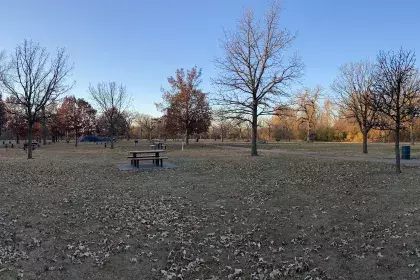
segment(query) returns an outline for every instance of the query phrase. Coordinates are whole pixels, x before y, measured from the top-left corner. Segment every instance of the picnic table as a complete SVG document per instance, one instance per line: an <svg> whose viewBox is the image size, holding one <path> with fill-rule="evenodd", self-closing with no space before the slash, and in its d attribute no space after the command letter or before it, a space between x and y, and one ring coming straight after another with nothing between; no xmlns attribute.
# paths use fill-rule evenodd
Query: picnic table
<svg viewBox="0 0 420 280"><path fill-rule="evenodd" d="M37 142L32 142L32 149L34 150L36 146L39 147L40 147L40 144ZM24 150L26 150L29 144L30 143L26 143L25 141L24 146Z"/></svg>
<svg viewBox="0 0 420 280"><path fill-rule="evenodd" d="M151 161L157 166L163 167L163 160L168 158L160 156L160 153L164 153L166 151L162 150L141 150L137 151L130 151L128 152L132 155L130 156L126 157L131 159L131 165L132 165L138 168L139 166L139 161Z"/></svg>
<svg viewBox="0 0 420 280"><path fill-rule="evenodd" d="M155 142L149 146L153 149L157 149L161 150L166 149L166 145L163 144L165 143L159 142Z"/></svg>

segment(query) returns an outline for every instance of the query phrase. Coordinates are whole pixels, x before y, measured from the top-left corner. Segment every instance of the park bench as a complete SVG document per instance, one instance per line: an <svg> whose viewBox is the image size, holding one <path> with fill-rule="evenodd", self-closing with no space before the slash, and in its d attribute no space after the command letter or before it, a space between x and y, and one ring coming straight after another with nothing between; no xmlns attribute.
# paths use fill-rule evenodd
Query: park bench
<svg viewBox="0 0 420 280"><path fill-rule="evenodd" d="M164 152L164 150L146 150L142 151L130 151L129 153L133 154L132 155L127 157L127 158L131 159L131 165L135 166L135 167L139 168L139 162L142 161L151 161L157 166L163 167L163 160L168 159L167 157L159 156L161 155L159 154Z"/></svg>

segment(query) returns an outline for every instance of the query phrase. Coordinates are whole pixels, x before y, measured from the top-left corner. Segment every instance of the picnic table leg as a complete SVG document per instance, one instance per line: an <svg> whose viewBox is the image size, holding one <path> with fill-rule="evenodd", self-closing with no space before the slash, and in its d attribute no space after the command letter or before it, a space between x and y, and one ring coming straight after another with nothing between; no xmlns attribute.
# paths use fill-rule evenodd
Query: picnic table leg
<svg viewBox="0 0 420 280"><path fill-rule="evenodd" d="M132 158L131 162L134 167L139 167L137 165L138 161L134 158L136 158L136 153L133 153L133 160Z"/></svg>

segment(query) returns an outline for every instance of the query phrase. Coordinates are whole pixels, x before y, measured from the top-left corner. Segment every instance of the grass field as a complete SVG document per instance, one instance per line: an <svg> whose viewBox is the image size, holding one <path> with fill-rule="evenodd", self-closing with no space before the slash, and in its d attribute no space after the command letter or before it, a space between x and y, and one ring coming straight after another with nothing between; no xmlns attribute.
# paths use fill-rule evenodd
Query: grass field
<svg viewBox="0 0 420 280"><path fill-rule="evenodd" d="M258 147L262 149L277 149L287 151L297 151L314 153L331 154L342 155L363 156L362 151L362 143L324 142L320 142L308 143L301 141L303 142L271 142L267 144L258 144ZM370 156L382 158L394 158L395 156L394 143L368 143L368 152ZM250 147L250 142L230 141L225 142L215 141L217 142L206 140L213 145L225 145L243 147ZM420 144L411 146L411 154L413 158L420 158ZM401 143L401 145L410 145L409 143Z"/></svg>
<svg viewBox="0 0 420 280"><path fill-rule="evenodd" d="M230 150L194 143L184 151L180 151L180 143L168 143L169 162L178 165L177 169L157 170L142 172L121 172L114 165L126 162L127 151L134 149L130 143L122 142L113 151L94 144L81 144L77 149L70 144L60 143L45 146L35 150L33 160L27 160L22 149L0 149L0 280L21 279L235 279L418 279L420 275L420 220L418 214L420 207L420 166L403 167L403 175L395 175L393 166L388 164L299 157L290 155L265 153L258 157L250 157L247 151ZM269 147L296 149L311 151L317 147L323 152L343 154L359 151L359 146L351 144L280 144L276 146L269 143ZM375 144L370 146L372 156L392 155L392 145Z"/></svg>

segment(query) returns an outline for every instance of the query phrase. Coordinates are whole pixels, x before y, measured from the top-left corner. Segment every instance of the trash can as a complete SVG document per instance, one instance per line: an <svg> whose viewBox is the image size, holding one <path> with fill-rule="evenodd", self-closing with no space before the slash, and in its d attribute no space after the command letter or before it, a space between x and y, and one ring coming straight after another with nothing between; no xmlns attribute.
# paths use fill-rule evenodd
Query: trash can
<svg viewBox="0 0 420 280"><path fill-rule="evenodd" d="M410 146L402 146L401 151L402 151L401 156L402 160L403 159L409 160L410 158Z"/></svg>

